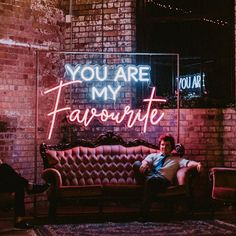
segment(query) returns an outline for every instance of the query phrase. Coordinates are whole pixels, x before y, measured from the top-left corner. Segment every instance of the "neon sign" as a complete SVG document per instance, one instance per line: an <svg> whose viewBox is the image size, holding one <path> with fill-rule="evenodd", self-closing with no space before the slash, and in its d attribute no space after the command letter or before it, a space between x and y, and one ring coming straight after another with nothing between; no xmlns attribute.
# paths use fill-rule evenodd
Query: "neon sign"
<svg viewBox="0 0 236 236"><path fill-rule="evenodd" d="M109 69L108 65L98 66L100 65L83 65L79 64L73 67L72 65L68 64L65 65L66 72L71 78L72 80L76 80L78 79L84 81L93 81L91 80L103 81L107 80L110 75L109 73ZM140 81L142 82L151 80L150 79L150 70L151 70L150 66L146 65L138 65L140 66L130 65L125 66L121 65L118 65L116 69L115 67L115 72L114 81L124 80L122 81L126 82L135 81L135 82Z"/></svg>
<svg viewBox="0 0 236 236"><path fill-rule="evenodd" d="M103 87L99 92L98 89L96 87L92 87L92 99L95 100L96 98L96 96L101 97L103 96L105 101L106 100L108 99L108 93L110 92L112 94L112 98L110 99L116 100L116 98L117 94L121 87L120 85L116 88L115 89L109 85L107 87Z"/></svg>
<svg viewBox="0 0 236 236"><path fill-rule="evenodd" d="M179 77L179 88L181 91L185 91L189 93L198 94L203 91L205 90L205 73L195 73L197 74L184 75Z"/></svg>
<svg viewBox="0 0 236 236"><path fill-rule="evenodd" d="M79 109L73 109L69 106L63 107L59 107L59 101L60 103L62 89L74 84L95 80L102 82L108 79L109 72L109 68L107 65L103 66L78 65L74 67L68 64L65 65L66 72L70 77L72 81L66 82L60 81L59 85L45 91L44 94L56 93L56 98L53 111L47 114L51 118L50 131L49 129L48 139L50 139L52 135L57 116L60 113L66 112L68 122L82 125L86 127L95 119L105 122L112 121L118 124L126 121L128 127L130 128L134 126L136 122L143 122L143 132L146 132L149 121L153 125L157 125L163 117L164 113L155 108L151 109L152 105L155 103L165 103L167 99L160 99L155 97L155 87L153 87L149 98L143 100L147 105L146 111L142 114L141 110L132 110L130 106L125 106L123 110L117 111L110 111L106 109L99 111L94 107L92 108L88 108L83 111ZM120 65L118 65L115 71L113 79L115 81L122 80L126 82L134 81L136 82L141 81L141 82L150 80L150 66L139 66L129 65L125 67ZM108 91L113 95L111 99L115 100L121 88L121 84L114 88L108 85L99 90L96 87L92 87L92 99L94 100L98 97L103 97L104 101L108 99ZM108 80L112 80L110 76Z"/></svg>

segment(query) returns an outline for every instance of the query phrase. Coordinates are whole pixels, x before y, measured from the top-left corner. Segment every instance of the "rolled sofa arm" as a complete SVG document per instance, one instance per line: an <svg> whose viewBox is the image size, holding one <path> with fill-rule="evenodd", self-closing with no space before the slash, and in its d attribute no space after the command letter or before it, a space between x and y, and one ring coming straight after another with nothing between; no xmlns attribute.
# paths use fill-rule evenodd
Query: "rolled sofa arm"
<svg viewBox="0 0 236 236"><path fill-rule="evenodd" d="M53 168L46 168L48 169L44 169L42 173L42 177L46 182L51 184L51 187L55 189L59 188L62 184L62 179L61 175L58 170L57 170Z"/></svg>
<svg viewBox="0 0 236 236"><path fill-rule="evenodd" d="M184 168L180 168L177 172L177 176L178 184L181 185L187 185L191 184L191 180L196 176L198 172L196 168L197 167L182 167Z"/></svg>

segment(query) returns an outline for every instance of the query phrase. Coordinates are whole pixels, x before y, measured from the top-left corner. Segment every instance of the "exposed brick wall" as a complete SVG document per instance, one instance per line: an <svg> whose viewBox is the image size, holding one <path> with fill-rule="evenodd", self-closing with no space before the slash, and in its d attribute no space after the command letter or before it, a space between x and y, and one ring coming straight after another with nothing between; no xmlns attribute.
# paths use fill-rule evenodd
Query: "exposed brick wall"
<svg viewBox="0 0 236 236"><path fill-rule="evenodd" d="M69 23L68 25L66 37L66 49L69 50L81 51L112 52L135 52L135 0L88 0L86 1L73 1L72 8L72 32ZM68 1L63 1L67 14L69 13L69 6Z"/></svg>
<svg viewBox="0 0 236 236"><path fill-rule="evenodd" d="M36 0L6 0L0 2L0 12L1 16L0 35L0 108L1 112L0 117L0 158L11 165L25 177L32 181L34 178L35 139L35 109L36 87L36 50L55 48L59 49L62 44L63 34L64 16L62 11L57 8L57 0L46 1ZM40 174L38 172L38 181L41 181Z"/></svg>
<svg viewBox="0 0 236 236"><path fill-rule="evenodd" d="M187 151L187 155L191 158L205 162L207 166L219 166L236 167L236 158L235 153L236 149L235 144L236 114L235 109L181 109L180 132L180 141L185 144Z"/></svg>

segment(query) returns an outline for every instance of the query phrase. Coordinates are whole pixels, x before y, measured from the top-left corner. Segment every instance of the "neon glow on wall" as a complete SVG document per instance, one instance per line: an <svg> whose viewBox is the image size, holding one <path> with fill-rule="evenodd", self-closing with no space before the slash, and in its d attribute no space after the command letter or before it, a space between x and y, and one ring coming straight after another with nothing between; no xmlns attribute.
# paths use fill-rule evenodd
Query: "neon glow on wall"
<svg viewBox="0 0 236 236"><path fill-rule="evenodd" d="M146 132L148 124L157 125L163 117L164 113L155 108L151 109L152 105L155 103L165 103L167 99L160 99L155 97L156 89L157 88L153 87L149 98L143 100L143 102L147 104L146 109L143 113L140 109L133 110L129 105L125 106L123 110L115 111L114 110L110 111L106 109L98 110L94 107L85 109L84 111L77 109L72 110L72 108L68 106L64 107L59 107L59 103L61 96L62 89L67 87L73 84L87 82L87 81L96 80L101 83L106 80L110 80L109 73L110 68L106 65L102 66L78 65L74 67L67 64L65 66L66 72L70 77L72 81L66 82L60 81L59 85L45 91L44 94L49 94L56 93L56 98L53 110L47 115L51 118L50 131L49 129L48 139L50 139L52 135L57 116L60 113L67 112L67 118L69 122L87 126L95 119L97 119L103 122L113 121L118 124L126 121L127 127L131 128L138 122L143 122L143 132ZM145 65L138 66L130 65L127 66L119 65L113 73L113 80L116 81L128 82L133 81L137 82L140 81L142 82L150 80L150 67ZM104 101L108 99L107 93L109 90L112 95L113 96L109 99L116 100L118 93L122 87L119 84L117 88L113 88L109 85L103 87L100 91L95 87L92 88L92 99L94 100L98 97L103 97Z"/></svg>

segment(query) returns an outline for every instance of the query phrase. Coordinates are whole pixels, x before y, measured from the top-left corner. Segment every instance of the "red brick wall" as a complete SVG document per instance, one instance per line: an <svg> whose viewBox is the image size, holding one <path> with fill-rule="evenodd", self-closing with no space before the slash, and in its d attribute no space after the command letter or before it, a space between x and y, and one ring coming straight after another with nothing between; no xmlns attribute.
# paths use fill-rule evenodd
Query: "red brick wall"
<svg viewBox="0 0 236 236"><path fill-rule="evenodd" d="M180 142L184 143L187 150L187 155L191 158L202 161L204 161L207 166L219 166L236 167L236 153L235 142L236 118L236 114L235 109L181 109L180 128Z"/></svg>
<svg viewBox="0 0 236 236"><path fill-rule="evenodd" d="M108 52L135 52L135 0L87 0L85 1L73 1L72 10L73 15L72 20L72 32L69 24L67 29L66 40L66 50L85 51ZM65 1L64 7L67 11L67 15L69 10L68 1ZM71 37L72 39L72 48L71 45Z"/></svg>
<svg viewBox="0 0 236 236"><path fill-rule="evenodd" d="M30 180L34 180L35 136L35 109L36 87L36 50L55 48L60 49L63 36L64 15L62 11L58 9L56 0L46 1L29 0L19 1L5 0L0 2L0 17L1 21L0 28L0 114L0 158L10 164L24 176ZM38 173L38 181L41 181L40 175Z"/></svg>

